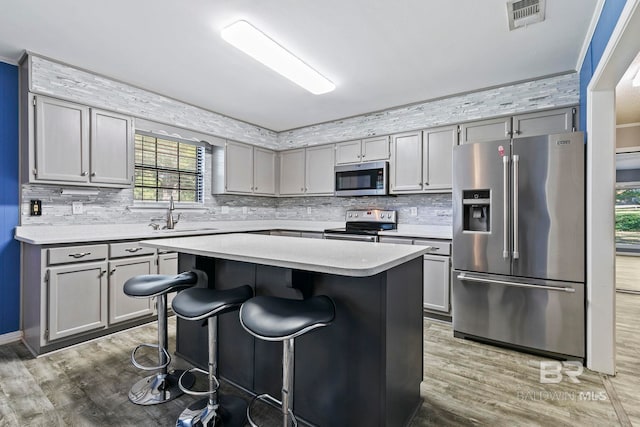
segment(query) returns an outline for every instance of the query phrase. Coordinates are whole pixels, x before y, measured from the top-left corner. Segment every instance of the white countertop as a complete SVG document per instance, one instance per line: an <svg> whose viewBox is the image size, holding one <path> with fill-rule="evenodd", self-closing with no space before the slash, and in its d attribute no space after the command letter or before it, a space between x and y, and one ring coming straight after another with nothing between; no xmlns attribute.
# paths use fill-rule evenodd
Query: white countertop
<svg viewBox="0 0 640 427"><path fill-rule="evenodd" d="M253 221L225 221L191 222L179 223L174 230L152 230L147 223L135 224L63 225L54 226L50 225L33 225L16 227L15 234L16 239L23 242L36 245L95 242L140 239L150 239L180 236L209 235L214 234L235 233L281 229L306 232L321 232L326 229L344 227L344 222L289 220L255 220ZM452 236L452 226L409 225L399 224L397 231L385 231L380 234L391 236L423 238L445 239L450 240Z"/></svg>
<svg viewBox="0 0 640 427"><path fill-rule="evenodd" d="M149 240L142 241L140 245L159 249L217 258L338 275L362 277L375 275L423 255L429 250L422 246L370 243L317 239L302 239L294 237L258 235L252 234L225 234Z"/></svg>

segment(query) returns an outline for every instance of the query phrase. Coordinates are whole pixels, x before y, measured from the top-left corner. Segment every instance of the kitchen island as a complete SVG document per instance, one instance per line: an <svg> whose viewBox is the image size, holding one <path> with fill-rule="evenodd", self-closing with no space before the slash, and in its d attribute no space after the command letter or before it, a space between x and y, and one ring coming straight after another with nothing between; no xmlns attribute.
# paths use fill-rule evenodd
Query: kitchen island
<svg viewBox="0 0 640 427"><path fill-rule="evenodd" d="M336 305L336 317L332 325L296 339L294 409L299 418L320 426L402 426L407 424L420 405L420 387L423 363L422 308L422 256L427 250L417 246L323 240L246 234L230 234L162 239L140 242L144 246L180 252L180 270L196 268L208 272L210 288L226 289L246 284L253 287L256 295L273 295L290 298L302 298L323 294L332 298ZM256 340L242 329L236 312L219 316L219 376L232 384L252 393L269 393L279 398L281 385L281 343ZM177 351L184 358L201 367L206 367L207 334L201 323L178 320Z"/></svg>

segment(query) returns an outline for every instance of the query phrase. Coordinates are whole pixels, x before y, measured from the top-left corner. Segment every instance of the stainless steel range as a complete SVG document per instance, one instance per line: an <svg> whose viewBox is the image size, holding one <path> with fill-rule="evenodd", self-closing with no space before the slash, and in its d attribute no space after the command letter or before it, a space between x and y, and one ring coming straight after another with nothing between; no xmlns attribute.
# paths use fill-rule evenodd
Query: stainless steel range
<svg viewBox="0 0 640 427"><path fill-rule="evenodd" d="M336 229L328 229L324 231L324 239L376 242L379 240L378 231L393 230L397 228L397 215L396 211L392 211L375 209L367 210L350 210L345 213L346 220L345 227Z"/></svg>

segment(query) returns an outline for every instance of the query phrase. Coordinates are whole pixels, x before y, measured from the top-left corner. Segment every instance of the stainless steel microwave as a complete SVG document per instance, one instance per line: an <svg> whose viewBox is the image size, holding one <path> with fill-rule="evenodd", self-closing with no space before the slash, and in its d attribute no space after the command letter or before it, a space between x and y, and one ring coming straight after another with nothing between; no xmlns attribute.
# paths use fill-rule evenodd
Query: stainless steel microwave
<svg viewBox="0 0 640 427"><path fill-rule="evenodd" d="M384 195L388 194L388 162L382 161L374 162L335 166L335 196L355 196L378 195Z"/></svg>

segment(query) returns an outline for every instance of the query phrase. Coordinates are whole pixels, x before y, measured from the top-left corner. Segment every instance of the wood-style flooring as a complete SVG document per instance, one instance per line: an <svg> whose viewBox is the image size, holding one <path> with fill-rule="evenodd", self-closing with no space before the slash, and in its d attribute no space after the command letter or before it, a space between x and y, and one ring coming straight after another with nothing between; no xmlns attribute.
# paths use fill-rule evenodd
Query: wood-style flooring
<svg viewBox="0 0 640 427"><path fill-rule="evenodd" d="M616 289L636 292L640 293L640 256L630 255L617 255L615 259L616 263Z"/></svg>
<svg viewBox="0 0 640 427"><path fill-rule="evenodd" d="M617 294L617 377L606 377L585 369L577 384L569 382L566 376L559 384L540 384L539 363L546 359L496 347L453 338L450 324L424 320L424 380L421 386L421 393L424 403L410 426L464 426L471 425L514 426L529 425L552 426L592 426L640 425L640 330L636 327L640 314L640 295ZM184 396L163 405L144 407L131 404L126 397L130 386L145 374L132 366L129 360L131 350L140 342L156 342L156 323L151 324L34 359L20 342L0 346L0 426L172 426L182 409L194 401L196 397ZM170 340L172 349L175 336L175 317L170 322ZM173 365L182 368L189 367L184 361L174 357Z"/></svg>

